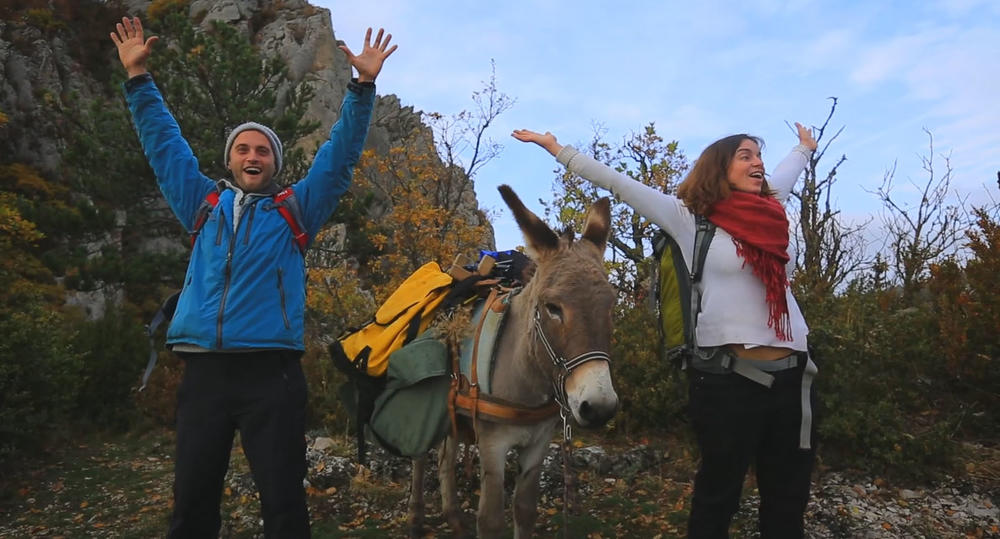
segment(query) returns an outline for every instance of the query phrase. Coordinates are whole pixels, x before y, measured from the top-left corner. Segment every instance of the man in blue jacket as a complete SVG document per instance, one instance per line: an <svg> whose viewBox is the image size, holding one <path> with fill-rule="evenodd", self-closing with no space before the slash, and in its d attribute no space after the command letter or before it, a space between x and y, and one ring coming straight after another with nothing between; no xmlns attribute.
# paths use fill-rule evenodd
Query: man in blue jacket
<svg viewBox="0 0 1000 539"><path fill-rule="evenodd" d="M234 435L237 428L257 487L267 537L309 537L309 518L303 483L306 472L304 427L305 423L306 384L299 360L304 350L305 263L288 222L279 212L273 196L281 190L274 181L282 166L282 143L270 128L250 121L235 128L226 141L225 160L233 179L215 181L205 176L145 66L157 37L145 39L139 18L124 18L111 35L129 77L123 88L143 150L171 209L186 228L197 235L176 310L167 334L167 343L186 363L178 394L174 505L168 537L217 537L221 525L220 500ZM349 83L339 119L316 154L307 176L291 186L305 230L316 232L331 215L348 186L365 141L375 95L374 81L387 57L397 49L380 28L373 43L369 27L362 52L355 56L347 46L340 47L359 76ZM195 224L207 195L218 191L218 201L202 223Z"/></svg>

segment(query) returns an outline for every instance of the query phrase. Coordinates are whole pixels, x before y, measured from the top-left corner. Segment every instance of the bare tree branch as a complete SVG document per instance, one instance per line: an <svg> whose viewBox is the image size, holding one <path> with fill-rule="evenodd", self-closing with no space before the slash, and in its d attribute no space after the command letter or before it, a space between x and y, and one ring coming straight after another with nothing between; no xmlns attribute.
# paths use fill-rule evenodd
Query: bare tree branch
<svg viewBox="0 0 1000 539"><path fill-rule="evenodd" d="M795 240L800 243L799 257L796 261L796 285L812 298L822 298L832 293L853 274L865 266L865 244L861 233L868 222L849 225L842 220L840 210L835 208L832 196L839 167L848 159L842 154L822 178L818 173L819 164L833 143L845 129L842 125L831 136L825 137L838 104L837 97L830 97L832 101L828 115L820 126L814 128L814 134L819 146L809 160L801 187L791 195L799 201L797 212L797 222L798 234ZM795 128L788 124L794 133Z"/></svg>
<svg viewBox="0 0 1000 539"><path fill-rule="evenodd" d="M888 261L894 272L896 281L903 287L904 293L912 293L926 276L931 262L953 252L963 238L963 233L970 223L969 216L965 206L967 197L957 197L955 202L950 204L952 172L949 155L942 154L944 173L939 175L936 168L933 135L928 129L923 130L928 136L928 153L920 157L922 169L926 172L926 179L922 184L910 179L909 183L920 196L915 206L907 203L897 196L893 185L896 171L896 163L886 172L882 184L875 192L883 204L882 220L887 234L887 243L893 258Z"/></svg>

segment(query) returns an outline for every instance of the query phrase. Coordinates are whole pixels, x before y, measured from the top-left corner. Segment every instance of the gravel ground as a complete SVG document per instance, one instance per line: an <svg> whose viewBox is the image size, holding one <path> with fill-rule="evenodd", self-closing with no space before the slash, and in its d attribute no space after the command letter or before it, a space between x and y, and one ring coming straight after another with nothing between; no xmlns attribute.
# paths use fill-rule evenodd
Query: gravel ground
<svg viewBox="0 0 1000 539"><path fill-rule="evenodd" d="M143 537L160 535L169 513L172 462L169 442L126 445L114 442L71 453L41 469L26 472L0 508L0 537ZM816 474L806 517L807 538L1000 538L1000 450L975 447L965 473L932 484L903 486L837 471L824 470ZM578 479L577 497L585 531L579 537L637 537L666 538L683 536L694 464L689 455L672 455L659 443L620 448L593 446L574 447L571 460ZM398 537L406 535L406 501L409 489L409 460L388 456L373 445L369 468L358 469L352 440L318 436L309 440L307 485L315 537ZM236 447L223 498L223 539L261 538L260 508L246 462ZM562 536L564 479L560 448L554 443L543 465L539 522L535 534L540 537ZM441 515L435 470L430 469L424 482L427 517L426 538L451 534ZM734 522L733 538L756 538L756 491L749 482ZM458 473L460 498L467 523L474 522L478 478ZM512 454L506 484L511 495L515 466Z"/></svg>
<svg viewBox="0 0 1000 539"><path fill-rule="evenodd" d="M996 482L975 481L971 478L947 478L939 483L918 488L902 488L891 486L882 480L864 480L839 472L825 472L816 477L806 517L807 536L815 538L957 538L1000 537L1000 491ZM647 446L639 446L620 452L607 451L600 447L578 447L573 454L574 467L596 480L580 483L580 498L594 494L594 484L639 478L662 473L663 468L670 466L670 458L663 452ZM322 462L325 478L312 474L313 480L325 487L348 484L353 460L329 455L322 450L310 449L309 456L312 471ZM395 485L407 486L409 468L407 460L375 454L372 459L371 475ZM542 477L542 499L559 499L563 490L561 458L557 444L552 444ZM755 489L749 488L745 493L741 508L734 521L745 523L737 536L756 537L755 517L758 500ZM425 494L428 503L436 504L436 481L431 479ZM394 517L402 520L403 514Z"/></svg>

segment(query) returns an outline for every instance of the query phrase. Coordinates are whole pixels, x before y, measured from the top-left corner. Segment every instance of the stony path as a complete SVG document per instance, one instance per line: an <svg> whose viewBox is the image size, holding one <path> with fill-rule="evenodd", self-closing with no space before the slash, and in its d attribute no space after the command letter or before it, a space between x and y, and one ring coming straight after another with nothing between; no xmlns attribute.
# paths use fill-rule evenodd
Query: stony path
<svg viewBox="0 0 1000 539"><path fill-rule="evenodd" d="M995 483L985 485L969 480L948 479L940 484L911 489L894 487L881 480L859 480L838 472L827 472L818 476L813 488L813 497L807 510L807 536L813 538L913 538L963 538L1000 537L1000 509L997 497L1000 493ZM634 485L652 475L661 475L659 468L672 466L665 455L649 447L643 446L620 453L610 453L599 447L583 447L574 451L575 467L593 480L580 482L581 498L593 497L604 484L625 481L627 492L643 492ZM553 444L543 472L543 500L559 498L563 489L561 462L557 446ZM740 511L734 520L740 528L736 537L757 537L755 520L758 498L751 488L744 496ZM404 486L409 467L404 460L376 457L373 461L372 475ZM350 466L347 459L336 458L324 468L331 474ZM689 493L690 483L677 480L675 492ZM320 462L327 458L321 451L310 451L310 461ZM433 481L424 497L432 501L437 494ZM661 537L672 537L669 532Z"/></svg>
<svg viewBox="0 0 1000 539"><path fill-rule="evenodd" d="M0 506L0 537L145 537L158 535L165 525L170 505L171 448L168 440L152 445L146 442L127 446L115 442L67 453L64 458L17 479L18 490L7 495ZM947 479L937 484L906 488L836 472L818 473L806 518L808 538L829 538L1000 538L1000 486L993 452L981 460L990 464L985 473ZM585 446L574 448L572 461L578 476L582 533L571 536L598 538L624 536L669 538L683 536L691 487L692 463L684 457L645 445L620 449ZM359 471L350 441L318 437L310 441L308 487L314 537L406 536L405 510L408 491L409 461L378 453L372 455L371 467ZM255 538L260 536L259 505L244 457L235 449L224 495L222 538ZM562 459L554 443L544 464L537 537L559 536L564 520ZM750 483L734 523L734 538L755 538L757 497ZM425 482L428 517L427 537L449 535L440 513L436 480L431 472ZM459 477L459 490L468 522L474 518L477 479ZM507 487L513 487L512 465Z"/></svg>
<svg viewBox="0 0 1000 539"><path fill-rule="evenodd" d="M811 538L904 538L908 539L1000 537L1000 485L995 481L983 483L967 479L961 480L949 478L940 484L911 489L892 487L882 480L857 480L836 471L819 475L814 483L806 517L807 536ZM636 468L635 463L652 468L655 456L635 457L651 450L640 448L624 454L598 457L580 458L592 466L599 466L613 472ZM759 499L754 490L745 494L736 521L745 523L738 537L757 537L755 521ZM595 447L577 451L577 456L587 452L603 455L603 450ZM611 463L600 464L601 458L607 458Z"/></svg>
<svg viewBox="0 0 1000 539"><path fill-rule="evenodd" d="M822 475L819 483L813 489L813 499L809 505L807 522L810 538L881 538L1000 537L1000 510L997 506L997 500L971 483L948 479L945 483L920 489L893 488L873 482L861 482L853 481L836 472Z"/></svg>

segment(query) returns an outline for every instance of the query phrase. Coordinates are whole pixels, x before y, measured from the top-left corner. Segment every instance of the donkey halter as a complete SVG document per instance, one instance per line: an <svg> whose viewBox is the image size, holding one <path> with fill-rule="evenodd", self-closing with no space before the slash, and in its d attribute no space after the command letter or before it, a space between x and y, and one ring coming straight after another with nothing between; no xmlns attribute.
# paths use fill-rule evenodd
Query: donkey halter
<svg viewBox="0 0 1000 539"><path fill-rule="evenodd" d="M554 397L560 406L560 413L565 423L569 409L565 386L566 380L574 369L590 361L597 360L602 360L610 364L610 356L605 352L593 350L581 354L569 360L556 353L545 334L541 324L540 311L536 308L534 314L534 326L539 339L547 352L553 364L559 371L558 379L553 384L555 392Z"/></svg>

